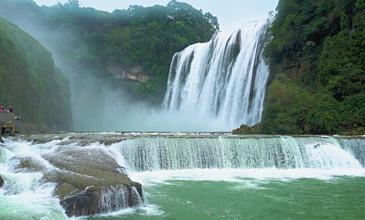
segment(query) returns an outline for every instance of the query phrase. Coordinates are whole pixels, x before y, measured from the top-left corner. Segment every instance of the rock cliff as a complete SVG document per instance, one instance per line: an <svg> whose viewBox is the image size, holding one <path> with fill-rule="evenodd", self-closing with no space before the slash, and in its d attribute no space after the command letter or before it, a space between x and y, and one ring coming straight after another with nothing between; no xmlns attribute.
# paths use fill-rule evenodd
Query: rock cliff
<svg viewBox="0 0 365 220"><path fill-rule="evenodd" d="M67 130L71 129L72 123L72 119L70 107L70 96L69 79L55 66L52 54L30 35L23 31L15 25L0 17L0 103L6 107L12 105L16 114L22 116L22 122L30 125L34 127L45 125L50 130Z"/></svg>
<svg viewBox="0 0 365 220"><path fill-rule="evenodd" d="M131 80L139 82L146 82L149 78L149 76L143 72L143 67L140 65L138 65L126 68L114 65L108 65L107 68L109 71L109 72L113 74L114 78L120 79L124 79Z"/></svg>

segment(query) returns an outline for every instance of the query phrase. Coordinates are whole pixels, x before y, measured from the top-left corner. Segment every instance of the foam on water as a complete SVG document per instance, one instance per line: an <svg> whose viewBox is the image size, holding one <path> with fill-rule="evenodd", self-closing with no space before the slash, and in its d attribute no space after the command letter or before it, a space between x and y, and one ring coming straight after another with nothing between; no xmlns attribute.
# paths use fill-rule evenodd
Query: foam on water
<svg viewBox="0 0 365 220"><path fill-rule="evenodd" d="M35 145L31 146L32 142L21 141L17 142L8 138L2 148L0 154L1 161L0 166L0 174L5 182L3 189L0 189L0 219L15 219L19 220L38 219L47 220L68 219L59 203L58 199L52 196L56 184L50 183L40 184L40 180L44 174L37 172L14 172L15 168L14 168L18 163L18 159L13 159L17 157L32 157L50 169L53 167L39 155L40 151L39 146L43 146L43 149L50 149L54 146L56 142L43 144L36 146Z"/></svg>
<svg viewBox="0 0 365 220"><path fill-rule="evenodd" d="M19 220L36 219L49 220L68 219L59 203L59 200L51 196L56 185L50 183L39 185L39 180L43 174L37 173L21 174L8 174L0 173L6 183L4 189L0 190L0 215L1 219L15 219Z"/></svg>
<svg viewBox="0 0 365 220"><path fill-rule="evenodd" d="M365 177L365 169L361 168L355 169L336 169L332 170L318 169L291 169L285 170L274 168L270 169L204 169L182 170L168 170L148 172L130 173L132 179L141 183L145 186L150 186L162 184L172 184L168 181L175 180L198 181L215 181L238 182L247 182L247 179L268 180L279 180L286 181L303 178L311 178L325 180L329 180L338 176L342 176Z"/></svg>
<svg viewBox="0 0 365 220"><path fill-rule="evenodd" d="M94 215L92 217L97 219L99 218L103 218L123 216L130 216L136 214L144 216L160 216L164 214L164 212L160 210L160 206L153 204L144 204L132 208L130 207L107 213L100 214ZM89 218L89 217L82 216L80 217L73 217L69 219L71 220L85 220Z"/></svg>

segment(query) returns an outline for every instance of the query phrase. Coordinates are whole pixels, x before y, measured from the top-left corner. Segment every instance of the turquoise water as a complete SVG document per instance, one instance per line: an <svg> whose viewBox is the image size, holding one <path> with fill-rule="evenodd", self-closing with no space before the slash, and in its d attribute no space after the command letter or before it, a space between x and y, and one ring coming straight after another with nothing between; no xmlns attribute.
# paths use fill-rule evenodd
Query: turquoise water
<svg viewBox="0 0 365 220"><path fill-rule="evenodd" d="M167 179L162 182L151 183L145 187L149 204L145 207L102 215L87 218L89 219L101 219L105 220L130 219L202 219L324 219L365 219L365 177L331 176L319 171L315 171L317 178L302 178L296 179L281 176L288 173L275 170L276 174L281 177L273 179L239 178L222 181L204 180L200 181L192 180L181 180ZM180 175L176 178L191 178ZM165 175L162 173L155 173L155 175ZM302 172L298 170L290 172Z"/></svg>

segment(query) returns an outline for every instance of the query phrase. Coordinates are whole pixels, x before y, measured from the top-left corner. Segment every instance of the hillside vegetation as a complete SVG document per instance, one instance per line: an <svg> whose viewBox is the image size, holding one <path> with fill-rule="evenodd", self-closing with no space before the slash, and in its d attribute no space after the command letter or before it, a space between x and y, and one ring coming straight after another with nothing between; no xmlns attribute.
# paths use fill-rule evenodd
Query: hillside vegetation
<svg viewBox="0 0 365 220"><path fill-rule="evenodd" d="M151 7L144 7L132 4L128 9L117 9L110 13L90 8L80 7L78 0L70 0L64 4L59 3L51 7L39 6L32 0L0 0L0 15L17 24L23 24L28 32L37 38L42 38L45 45L55 51L57 57L69 70L79 74L80 67L76 67L76 64L82 66L84 76L95 76L105 79L110 79L112 75L107 69L108 65L123 69L139 65L143 67L143 72L149 76L148 81L137 84L129 84L122 80L112 80L114 85L127 85L137 96L145 97L159 104L165 91L171 59L174 53L183 49L191 44L208 41L219 28L217 18L209 13L203 14L201 10L197 10L188 4L172 0L165 6L156 5Z"/></svg>
<svg viewBox="0 0 365 220"><path fill-rule="evenodd" d="M70 107L70 102L69 79L55 66L51 53L32 37L20 29L15 25L0 17L0 104L7 108L9 105L13 105L15 114L22 116L22 122L33 127L45 127L44 125L53 130L69 130L72 123Z"/></svg>
<svg viewBox="0 0 365 220"><path fill-rule="evenodd" d="M276 75L268 91L268 101L261 126L260 132L265 133L294 134L333 134L337 133L348 134L365 133L365 0L360 0L279 0L274 21L269 31L271 39L266 46L264 52L265 59L270 66L270 71Z"/></svg>

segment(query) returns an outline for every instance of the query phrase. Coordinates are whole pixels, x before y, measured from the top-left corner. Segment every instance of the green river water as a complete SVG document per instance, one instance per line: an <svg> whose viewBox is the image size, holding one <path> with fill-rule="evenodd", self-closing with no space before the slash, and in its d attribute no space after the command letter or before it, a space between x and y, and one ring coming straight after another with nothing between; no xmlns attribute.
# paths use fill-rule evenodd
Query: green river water
<svg viewBox="0 0 365 220"><path fill-rule="evenodd" d="M322 176L318 178L306 178L292 179L288 178L270 179L238 178L234 181L204 181L182 180L170 180L158 185L153 184L145 188L150 205L136 210L132 209L100 216L91 217L87 219L115 220L120 219L163 219L167 220L210 219L228 219L232 220L243 219L365 219L365 177L336 176L328 178Z"/></svg>

